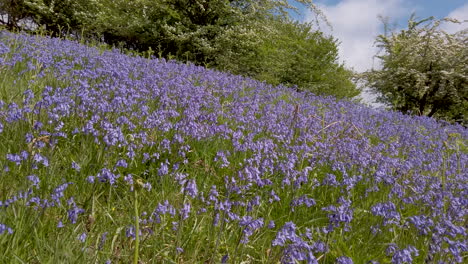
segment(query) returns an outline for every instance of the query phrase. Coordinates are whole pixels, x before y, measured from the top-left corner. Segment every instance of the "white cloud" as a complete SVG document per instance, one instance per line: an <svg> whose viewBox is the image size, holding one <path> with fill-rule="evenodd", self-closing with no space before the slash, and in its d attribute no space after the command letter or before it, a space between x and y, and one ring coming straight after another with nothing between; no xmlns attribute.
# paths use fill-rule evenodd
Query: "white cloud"
<svg viewBox="0 0 468 264"><path fill-rule="evenodd" d="M318 4L334 29L331 31L325 27L323 29L337 38L341 43L339 49L340 57L348 67L351 67L360 72L370 69L373 65L373 56L377 53L378 49L374 45L375 38L382 33L382 24L378 17L380 15L384 17L389 17L392 21L408 14L411 13L404 0L388 0L384 1L378 0L343 0L335 5ZM308 21L312 20L312 14L309 14Z"/></svg>
<svg viewBox="0 0 468 264"><path fill-rule="evenodd" d="M448 18L453 18L458 20L461 22L465 21L464 23L460 24L450 23L446 23L442 24L442 28L449 33L454 33L461 30L468 28L468 3L454 10L447 15Z"/></svg>

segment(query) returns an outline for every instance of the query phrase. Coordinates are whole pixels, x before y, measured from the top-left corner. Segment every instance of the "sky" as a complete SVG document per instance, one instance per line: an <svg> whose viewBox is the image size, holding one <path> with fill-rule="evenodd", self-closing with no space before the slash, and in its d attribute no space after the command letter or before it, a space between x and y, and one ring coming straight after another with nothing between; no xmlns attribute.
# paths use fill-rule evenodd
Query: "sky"
<svg viewBox="0 0 468 264"><path fill-rule="evenodd" d="M321 26L321 30L331 34L337 38L340 42L339 50L340 59L344 62L346 66L360 72L370 69L378 66L378 60L372 57L379 51L374 45L375 37L383 33L383 25L378 16L388 17L390 23L396 30L406 28L407 22L412 13L415 13L417 18L425 18L432 16L437 18L450 17L460 20L467 20L463 25L444 25L444 29L452 33L464 28L468 28L468 1L464 0L316 0L315 2L324 13L331 25L332 29L324 25ZM302 9L301 15L298 18L303 21L312 21L314 18L314 14Z"/></svg>
<svg viewBox="0 0 468 264"><path fill-rule="evenodd" d="M370 69L379 67L379 61L373 57L380 51L374 45L375 40L378 35L384 33L384 28L379 16L387 18L390 25L394 30L398 30L406 28L408 20L413 13L415 14L417 19L421 19L433 16L438 19L446 17L456 18L461 21L466 21L461 25L449 24L442 24L443 29L450 33L453 33L463 29L468 28L468 0L314 0L315 4L321 9L330 23L332 28L322 24L320 30L332 35L340 41L339 52L340 62L344 62L346 66L358 72L362 72ZM384 107L384 105L375 102L377 96L371 93L369 89L364 87L361 97L364 103L376 108ZM316 15L302 8L300 14L292 15L297 19L301 21L314 21Z"/></svg>

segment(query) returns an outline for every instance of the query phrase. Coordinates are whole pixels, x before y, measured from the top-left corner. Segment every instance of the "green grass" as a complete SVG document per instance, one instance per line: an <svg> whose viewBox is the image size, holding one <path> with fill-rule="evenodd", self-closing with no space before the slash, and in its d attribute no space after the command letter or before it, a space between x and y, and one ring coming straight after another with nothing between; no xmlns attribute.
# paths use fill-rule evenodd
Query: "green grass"
<svg viewBox="0 0 468 264"><path fill-rule="evenodd" d="M315 254L320 263L335 263L336 257L349 256L356 264L376 259L381 263L391 263L391 257L384 252L392 242L403 248L410 244L419 249L419 256L414 256L414 263L423 263L428 253L429 236L420 236L413 226L399 226L395 224L380 227L381 231L373 233L371 227L381 225L384 218L371 214L371 208L377 203L391 201L398 206L402 225L410 216L431 213L431 207L420 201L412 205L404 204L400 197L390 196L393 185L374 182L375 168L365 168L362 174L357 167L346 168L349 175L360 175L364 178L348 191L344 186L318 185L329 174L334 174L339 182L346 178L330 164L313 164L306 153L292 165L297 172L312 166L307 175L308 182L296 187L282 184L283 176L277 171L263 174L262 179L269 179L273 184L262 188L236 177L258 153L252 151L236 152L232 140L220 137L213 137L200 140L183 136L185 143L173 143L168 151L158 146L164 139L173 140L178 131L163 132L157 129L146 134L155 145L145 144L127 127L123 126L123 135L137 145L142 144L133 158L126 158L130 150L128 146L105 146L102 137L71 132L76 128L84 126L91 116L70 115L61 118L66 137L43 134L39 131L56 131L57 122L52 122L44 108L37 113L27 113L24 120L6 124L4 111L0 120L5 125L0 135L0 168L8 167L10 171L0 170L0 201L6 201L22 192L33 190L31 196L19 199L9 207L0 209L0 222L14 229L14 234L0 234L0 263L103 263L109 259L113 263L185 263L219 263L224 255L229 254L229 263L279 263L284 248L271 245L279 230L285 223L292 221L298 226L298 233L305 233L308 228L312 236L311 241L321 241L328 245L329 251ZM12 67L0 66L0 100L8 104L15 103L23 107L24 92L30 90L35 94L28 106L34 106L47 86L56 89L72 86L77 77L58 79L53 69L44 69L33 59L26 59ZM175 177L178 172L197 182L198 191L207 200L212 186L217 186L220 199L247 203L259 196L262 202L249 210L246 205L232 206L231 213L264 219L265 227L254 232L247 244L240 243L245 227L239 226L238 221L213 223L216 217L226 217L226 213L184 192ZM318 105L323 116L313 116L320 127L310 145L329 140L368 140L370 148L382 143L389 147L393 142L385 142L374 135L363 134L351 122L326 122L327 107ZM340 206L336 201L342 196L352 201L353 220L348 227L342 224L326 235L322 230L329 225L328 213L323 208L332 205ZM466 155L468 151L466 141L462 135L454 133L446 140L445 158ZM121 175L113 186L106 183L88 182L88 177L97 175L105 168L113 169L115 164L125 157L129 166L115 168L114 173ZM51 194L57 186L69 182L73 183L66 188L59 206L44 208L28 201L33 197L51 200ZM161 215L160 224L147 221L157 206L167 200L178 212L174 215ZM253 140L272 139L281 153L288 153L288 146L268 133L258 133ZM304 195L314 199L317 205L309 207L302 205L291 210L291 202ZM4 158L9 153L18 154L25 150L30 156L18 166ZM75 223L71 223L67 216L73 205L67 202L72 197L76 206L84 210ZM271 105L282 103L296 105L301 99L284 94L272 101ZM229 166L223 167L214 160L218 151L230 151ZM306 129L295 127L296 118L286 115L282 118L291 119L294 132L293 143L301 140L300 135L307 133ZM159 175L158 170L166 160L180 166L166 175ZM49 160L49 166L39 165L34 168L33 154L41 154ZM219 114L217 121L226 124L234 130L242 125ZM235 178L237 187L246 188L240 194L229 190L226 179ZM135 239L126 235L128 228L133 227L138 219L142 220L135 228L142 233ZM399 179L399 184L417 184L410 173ZM191 205L190 215L186 220L178 213L187 203ZM32 187L27 178L30 174L40 177L39 187ZM252 96L255 92L253 87L246 87L238 96ZM271 204L267 202L273 190L282 200ZM220 99L227 112L234 97ZM119 116L110 112L104 116L110 123L115 122ZM186 163L177 151L187 145ZM157 109L160 102L156 99L149 105L151 110ZM144 153L160 155L144 162ZM134 185L126 183L124 176L132 174ZM100 81L109 81L108 77L102 77L90 86L97 86ZM347 157L337 149L335 155L341 160ZM270 229L265 226L273 219L277 227ZM33 129L38 120L44 124L40 130ZM143 128L138 119L133 117L138 130ZM79 163L81 170L72 169L72 162ZM434 261L446 261L445 255L435 257ZM405 149L395 158L402 159L407 154ZM346 127L336 133L331 133L336 126ZM77 238L85 232L86 238L83 243ZM151 190L142 187L144 183L151 183ZM380 188L372 193L368 191L371 186ZM285 154L276 161L288 161ZM33 69L28 69L28 62L37 66ZM175 123L183 117L174 117L171 122ZM441 170L438 177L444 178L445 171ZM32 138L30 142L25 141L28 134ZM7 60L13 53L3 55ZM80 65L74 65L75 70L81 69ZM464 167L458 164L460 174ZM176 230L172 222L178 222ZM391 138L397 143L399 137ZM382 155L391 155L383 150ZM57 227L61 221L64 227ZM256 118L262 117L258 112Z"/></svg>

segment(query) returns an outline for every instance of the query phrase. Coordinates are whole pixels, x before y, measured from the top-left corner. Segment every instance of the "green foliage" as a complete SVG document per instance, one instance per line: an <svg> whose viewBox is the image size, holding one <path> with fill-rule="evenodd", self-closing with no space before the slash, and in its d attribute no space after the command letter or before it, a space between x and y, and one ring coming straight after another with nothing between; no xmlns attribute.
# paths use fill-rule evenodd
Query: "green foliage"
<svg viewBox="0 0 468 264"><path fill-rule="evenodd" d="M468 39L468 31L464 30L454 34L449 34L440 29L441 22L458 22L450 19L436 20L432 17L419 21L414 21L413 17L409 20L408 28L389 35L380 35L377 39L378 46L383 49L384 53L378 56L382 63L382 69L368 71L362 76L370 87L380 94L378 100L389 104L396 110L422 115L432 116L468 125L468 67L468 51L467 47Z"/></svg>
<svg viewBox="0 0 468 264"><path fill-rule="evenodd" d="M311 25L289 21L273 21L269 24L273 26L272 33L263 39L263 44L260 48L260 59L263 63L261 72L256 77L260 79L264 79L273 84L284 84L297 87L302 90L308 90L317 94L328 95L333 95L339 98L358 96L359 91L356 87L350 80L352 73L339 64L338 59L338 51L336 39L324 36L322 32L313 30Z"/></svg>
<svg viewBox="0 0 468 264"><path fill-rule="evenodd" d="M0 3L0 14L6 16L2 16L2 23L7 25L10 30L16 29L31 28L31 24L43 26L45 30L55 36L61 36L66 33L76 35L80 33L89 25L93 22L98 14L94 0L84 0L80 1L66 0L11 0Z"/></svg>

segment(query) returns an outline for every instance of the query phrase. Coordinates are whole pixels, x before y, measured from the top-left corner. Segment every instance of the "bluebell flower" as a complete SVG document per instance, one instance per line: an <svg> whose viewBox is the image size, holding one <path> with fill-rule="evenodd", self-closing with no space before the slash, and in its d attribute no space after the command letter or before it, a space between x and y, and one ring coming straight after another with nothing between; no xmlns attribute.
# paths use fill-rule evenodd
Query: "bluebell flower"
<svg viewBox="0 0 468 264"><path fill-rule="evenodd" d="M4 224L0 223L0 235L6 232L10 234L13 234L13 229L9 227Z"/></svg>
<svg viewBox="0 0 468 264"><path fill-rule="evenodd" d="M404 249L400 250L398 250L393 254L392 259L392 263L395 264L413 263L413 255L416 256L418 256L419 251L413 246L409 246Z"/></svg>
<svg viewBox="0 0 468 264"><path fill-rule="evenodd" d="M39 188L39 184L40 180L36 175L29 175L31 176L27 176L27 179L32 182L32 186L34 186L38 188Z"/></svg>
<svg viewBox="0 0 468 264"><path fill-rule="evenodd" d="M182 190L182 192L185 193L191 197L194 198L196 197L198 192L197 185L195 181L196 180L189 180L183 185Z"/></svg>
<svg viewBox="0 0 468 264"><path fill-rule="evenodd" d="M353 264L353 262L351 258L344 256L340 256L342 257L338 257L336 260L336 264Z"/></svg>
<svg viewBox="0 0 468 264"><path fill-rule="evenodd" d="M80 165L73 161L71 165L72 168L77 171L80 171L81 169Z"/></svg>
<svg viewBox="0 0 468 264"><path fill-rule="evenodd" d="M127 168L128 166L127 162L123 159L119 159L121 160L118 160L115 166L116 167L120 167Z"/></svg>
<svg viewBox="0 0 468 264"><path fill-rule="evenodd" d="M86 241L87 235L84 231L83 233L79 235L77 239L81 242L84 243Z"/></svg>
<svg viewBox="0 0 468 264"><path fill-rule="evenodd" d="M21 156L16 154L6 154L6 159L10 161L15 163L16 165L20 165L22 160Z"/></svg>
<svg viewBox="0 0 468 264"><path fill-rule="evenodd" d="M47 158L38 153L34 154L34 155L33 159L36 163L44 165L46 167L50 166L49 165L49 162Z"/></svg>

